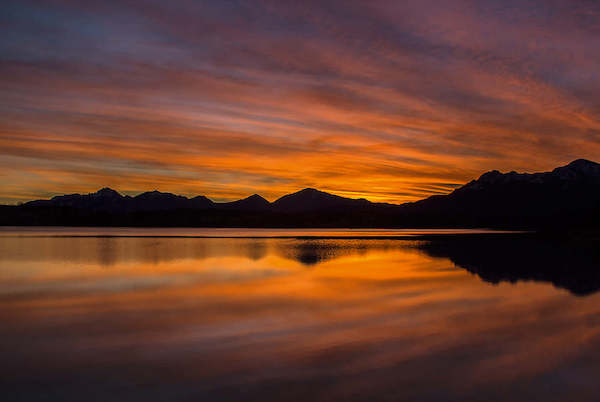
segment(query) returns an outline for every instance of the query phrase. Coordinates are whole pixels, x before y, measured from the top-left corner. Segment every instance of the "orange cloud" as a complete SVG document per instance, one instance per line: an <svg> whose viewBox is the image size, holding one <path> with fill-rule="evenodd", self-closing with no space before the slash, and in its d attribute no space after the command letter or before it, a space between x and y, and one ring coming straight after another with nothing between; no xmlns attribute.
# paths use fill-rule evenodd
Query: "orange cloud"
<svg viewBox="0 0 600 402"><path fill-rule="evenodd" d="M599 11L581 4L554 3L559 20L545 8L519 9L488 7L474 8L467 2L429 7L425 3L349 2L335 13L325 4L302 5L268 1L232 9L218 2L173 9L167 5L147 6L134 10L125 5L83 5L58 2L42 6L32 1L29 8L54 16L41 21L52 34L48 38L19 21L27 10L15 17L10 29L29 41L29 47L0 41L7 50L0 59L0 72L10 78L0 89L0 167L3 173L0 201L12 203L64 192L88 192L107 185L132 193L156 188L188 195L204 194L217 200L229 200L258 192L271 199L306 186L375 201L404 202L448 191L487 170L546 170L579 157L597 159L600 154L600 109L594 94L600 85L595 73L600 66L593 26L585 22ZM64 21L52 10L74 17Z"/></svg>

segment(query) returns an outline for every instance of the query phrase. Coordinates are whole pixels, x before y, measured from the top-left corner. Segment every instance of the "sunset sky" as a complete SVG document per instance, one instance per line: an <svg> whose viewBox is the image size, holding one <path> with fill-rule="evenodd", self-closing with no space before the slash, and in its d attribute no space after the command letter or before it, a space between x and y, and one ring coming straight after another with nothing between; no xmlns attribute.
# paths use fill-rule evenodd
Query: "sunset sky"
<svg viewBox="0 0 600 402"><path fill-rule="evenodd" d="M544 171L582 157L600 162L600 2L596 0L468 1L355 1L351 0L139 1L2 0L0 10L0 203L14 203L66 193L89 193L107 185L129 195L155 189L191 196L202 194L218 202L258 193L271 200L307 186L344 196L399 203L449 191L488 170Z"/></svg>

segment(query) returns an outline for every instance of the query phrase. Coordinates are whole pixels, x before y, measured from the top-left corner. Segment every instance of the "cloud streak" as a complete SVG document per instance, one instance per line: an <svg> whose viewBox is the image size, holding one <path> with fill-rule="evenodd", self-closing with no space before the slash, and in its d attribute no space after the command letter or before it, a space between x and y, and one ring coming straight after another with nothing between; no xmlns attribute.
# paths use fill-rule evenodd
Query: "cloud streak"
<svg viewBox="0 0 600 402"><path fill-rule="evenodd" d="M204 194L225 201L258 192L271 199L306 186L377 201L403 202L447 191L488 169L542 171L579 157L600 159L600 76L599 5L588 1L470 2L363 2L211 1L178 3L176 7L163 2L131 0L114 4L84 4L68 1L8 1L2 5L2 22L9 33L0 39L0 73L7 78L0 86L0 167L3 171L0 201L11 203L61 192L87 192L108 184L132 193L156 188L188 195Z"/></svg>

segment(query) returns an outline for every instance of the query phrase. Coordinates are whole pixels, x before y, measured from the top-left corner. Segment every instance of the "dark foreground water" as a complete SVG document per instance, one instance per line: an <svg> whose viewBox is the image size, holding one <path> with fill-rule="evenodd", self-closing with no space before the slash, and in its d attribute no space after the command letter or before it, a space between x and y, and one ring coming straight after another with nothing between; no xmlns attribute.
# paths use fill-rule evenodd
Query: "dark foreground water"
<svg viewBox="0 0 600 402"><path fill-rule="evenodd" d="M493 235L437 232L433 238L415 231L303 231L300 236L324 236L328 238L261 238L257 236L294 236L294 231L251 231L91 229L23 230L4 229L0 231L0 401L34 401L336 401L598 401L600 391L600 258L597 243L542 240L519 234ZM247 238L201 238L212 234Z"/></svg>

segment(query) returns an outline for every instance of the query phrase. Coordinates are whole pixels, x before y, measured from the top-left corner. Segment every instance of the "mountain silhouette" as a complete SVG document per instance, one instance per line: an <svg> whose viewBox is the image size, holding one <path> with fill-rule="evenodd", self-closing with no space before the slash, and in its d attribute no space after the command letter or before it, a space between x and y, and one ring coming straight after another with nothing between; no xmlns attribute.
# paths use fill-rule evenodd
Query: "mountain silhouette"
<svg viewBox="0 0 600 402"><path fill-rule="evenodd" d="M365 199L355 199L347 198L331 194L311 188L307 188L295 193L286 195L273 202L273 209L276 211L292 213L295 212L301 212L325 210L336 208L359 208L366 207L372 204Z"/></svg>
<svg viewBox="0 0 600 402"><path fill-rule="evenodd" d="M437 222L444 225L490 226L551 226L559 224L582 223L581 220L597 219L600 211L600 164L582 159L578 159L565 166L557 168L550 172L529 174L512 172L503 174L496 170L485 173L478 179L470 182L447 195L435 196L410 204L403 204L403 215L414 221Z"/></svg>
<svg viewBox="0 0 600 402"><path fill-rule="evenodd" d="M257 194L234 202L217 203L202 195L192 198L156 191L145 192L134 197L123 195L110 188L103 188L95 193L62 195L46 200L31 201L19 206L0 206L0 225L82 225L119 226L205 226L228 227L479 227L544 229L575 228L596 228L600 222L600 164L587 160L580 159L545 173L504 173L492 170L446 195L436 195L420 201L398 205L371 202L365 199L352 199L309 188L282 197L271 203Z"/></svg>
<svg viewBox="0 0 600 402"><path fill-rule="evenodd" d="M169 193L160 192L155 190L153 191L142 193L133 198L134 205L136 210L159 211L189 208L190 206L190 200L184 196L180 196Z"/></svg>
<svg viewBox="0 0 600 402"><path fill-rule="evenodd" d="M115 210L125 208L128 202L131 202L132 197L124 197L115 190L105 187L93 193L83 195L79 194L72 194L56 196L48 200L38 200L25 203L24 206L29 207L69 207L81 209L100 210L114 211Z"/></svg>
<svg viewBox="0 0 600 402"><path fill-rule="evenodd" d="M208 198L202 195L191 198L189 201L189 206L190 208L199 209L205 209L210 208L214 206L214 202Z"/></svg>
<svg viewBox="0 0 600 402"><path fill-rule="evenodd" d="M270 209L271 204L264 198L257 194L252 195L243 199L231 202L215 204L219 208L227 210L248 211L266 211Z"/></svg>

